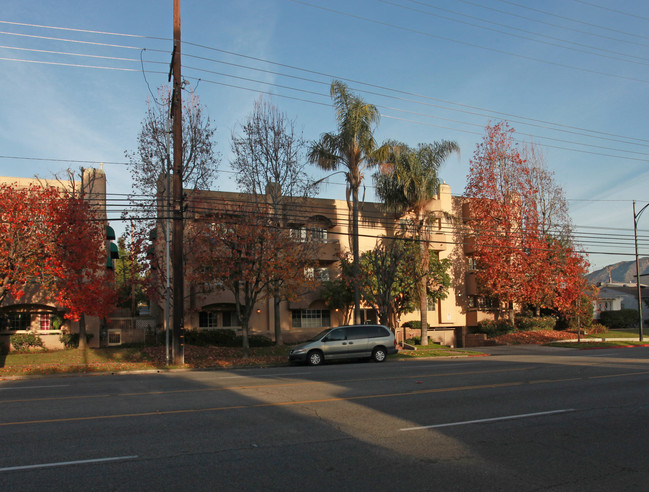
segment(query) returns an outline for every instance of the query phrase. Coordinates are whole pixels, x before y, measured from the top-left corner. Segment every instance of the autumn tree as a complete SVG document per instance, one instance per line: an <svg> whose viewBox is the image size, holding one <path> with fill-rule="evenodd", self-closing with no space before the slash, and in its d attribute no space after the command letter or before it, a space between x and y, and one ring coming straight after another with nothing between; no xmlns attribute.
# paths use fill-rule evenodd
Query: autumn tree
<svg viewBox="0 0 649 492"><path fill-rule="evenodd" d="M305 276L305 267L309 264L312 254L303 243L299 243L292 239L288 230L277 226L271 210L266 206L252 202L237 204L225 201L221 203L211 203L212 214L198 219L190 226L197 232L193 247L192 282L204 292L227 290L234 296L236 313L242 325L244 356L248 356L250 321L256 302L278 295L289 300L295 299L299 292L312 281Z"/></svg>
<svg viewBox="0 0 649 492"><path fill-rule="evenodd" d="M587 262L576 250L572 241L565 203L561 190L554 182L551 174L539 162L530 148L526 151L527 161L522 155L513 139L513 130L505 122L487 126L485 136L477 148L472 161L465 191L470 205L470 221L475 242L477 266L476 277L484 292L495 296L508 306L512 324L514 304L527 305L565 310L581 296L577 292L583 289Z"/></svg>
<svg viewBox="0 0 649 492"><path fill-rule="evenodd" d="M47 185L33 184L24 188L6 185L0 185L0 209L3 219L0 223L0 229L3 239L0 246L0 303L10 294L16 302L21 299L27 289L37 287L40 294L47 299L52 299L65 310L65 318L80 322L80 348L84 347L86 342L84 316L89 315L105 318L114 306L114 285L111 273L106 268L106 251L105 244L106 222L92 205L83 189L77 187L73 179L67 185L59 188Z"/></svg>
<svg viewBox="0 0 649 492"><path fill-rule="evenodd" d="M46 187L34 184L24 188L3 184L0 187L0 235L2 239L0 243L0 304L10 295L15 301L21 299L29 283L35 279L45 279L46 269L49 260L54 254L51 232L55 224L55 219L49 212L55 209L59 198L59 191L52 187Z"/></svg>
<svg viewBox="0 0 649 492"><path fill-rule="evenodd" d="M531 293L538 281L532 282L544 259L542 242L537 230L539 224L535 189L530 171L522 158L513 138L513 130L504 122L486 126L486 135L477 147L470 165L465 194L469 199L476 249L475 257L478 263L477 279L481 286L509 307L512 325L514 304L527 302L535 296Z"/></svg>
<svg viewBox="0 0 649 492"><path fill-rule="evenodd" d="M438 194L440 185L439 170L444 161L453 153L459 153L459 146L453 141L442 140L431 144L419 144L416 149L399 142L390 142L386 144L390 151L388 161L375 176L377 191L388 210L397 212L408 224L408 233L419 242L420 252L420 269L419 303L422 345L428 345L427 323L428 301L427 286L430 280L427 276L430 261L429 248L430 233L434 220L442 219L429 210L430 203Z"/></svg>
<svg viewBox="0 0 649 492"><path fill-rule="evenodd" d="M254 102L253 110L232 136L232 149L234 156L232 166L237 174L236 181L242 191L249 194L256 202L269 204L274 215L275 224L285 228L287 220L284 212L287 201L295 206L296 199L311 197L315 190L315 185L306 172L306 162L304 158L305 141L295 128L296 123L270 103L260 99ZM280 306L281 298L277 295L273 298L274 310L274 324L276 344L283 344L280 322Z"/></svg>
<svg viewBox="0 0 649 492"><path fill-rule="evenodd" d="M60 197L52 202L52 212L54 226L50 232L54 244L53 253L47 268L54 279L55 290L53 295L58 304L66 308L65 318L79 322L79 349L86 348L85 316L96 316L104 320L115 307L116 297L115 285L113 272L105 267L107 254L105 246L106 222L87 199L86 192L82 190L67 190L60 192Z"/></svg>

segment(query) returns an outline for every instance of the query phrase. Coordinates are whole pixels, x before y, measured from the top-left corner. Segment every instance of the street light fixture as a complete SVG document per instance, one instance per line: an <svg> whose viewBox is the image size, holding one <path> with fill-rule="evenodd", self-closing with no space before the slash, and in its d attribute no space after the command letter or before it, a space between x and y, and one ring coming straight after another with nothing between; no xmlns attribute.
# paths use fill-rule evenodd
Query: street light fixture
<svg viewBox="0 0 649 492"><path fill-rule="evenodd" d="M636 203L634 199L633 203L634 225L635 256L636 277L638 304L639 328L639 340L643 342L643 319L642 308L641 291L639 267L638 245L637 230L637 221L646 208L649 207L649 203L644 206L636 213Z"/></svg>

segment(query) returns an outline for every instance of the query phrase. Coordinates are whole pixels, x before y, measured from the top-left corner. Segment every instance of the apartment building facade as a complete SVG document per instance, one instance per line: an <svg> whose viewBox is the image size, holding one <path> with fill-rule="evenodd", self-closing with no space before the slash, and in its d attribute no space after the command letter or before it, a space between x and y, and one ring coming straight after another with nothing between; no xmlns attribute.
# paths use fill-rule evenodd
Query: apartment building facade
<svg viewBox="0 0 649 492"><path fill-rule="evenodd" d="M430 305L428 314L430 339L454 346L461 346L468 327L474 326L482 319L494 317L495 311L479 295L472 271L471 242L465 240L466 226L464 199L452 196L450 185L442 184L436 197L429 202L427 210L433 218L429 238L430 249L438 253L440 259L450 258L452 283L446 298ZM350 250L351 219L347 201L319 198L289 200L287 206L287 224L294 238L314 241L318 244L313 264L305 274L323 280L333 279L338 273L339 255ZM279 305L279 316L283 340L289 342L304 340L325 328L349 323L343 312L328 307L319 288L315 287L292 301L282 301ZM184 325L186 330L241 329L235 313L235 301L232 293L224 289L203 294L188 282L185 288L186 295ZM364 202L360 209L359 232L360 253L373 249L381 236L395 236L407 218L386 213L380 203ZM214 191L188 192L187 224L209 213L209 203L238 203L252 198L246 194ZM274 339L275 306L272 299L262 299L254 308L249 332ZM371 323L379 322L377 314L370 306L362 305L361 321ZM419 312L413 312L399 320L401 326L409 320L419 320ZM164 234L156 234L156 251L163 252ZM158 306L157 312L164 317L164 306ZM397 337L402 339L405 333L397 328ZM200 201L201 207L193 206Z"/></svg>

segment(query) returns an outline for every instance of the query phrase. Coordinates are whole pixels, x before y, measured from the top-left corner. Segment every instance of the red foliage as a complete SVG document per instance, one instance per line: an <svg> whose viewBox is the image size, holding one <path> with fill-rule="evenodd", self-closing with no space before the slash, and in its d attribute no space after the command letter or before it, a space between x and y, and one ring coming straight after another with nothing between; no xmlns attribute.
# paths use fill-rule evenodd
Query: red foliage
<svg viewBox="0 0 649 492"><path fill-rule="evenodd" d="M66 318L77 321L82 314L106 318L115 305L116 295L113 271L106 269L105 222L99 218L83 195L63 194L55 201L56 207L52 212L54 223L52 234L55 244L52 257L49 263L49 271L56 279L56 290L54 296L58 304L67 308Z"/></svg>
<svg viewBox="0 0 649 492"><path fill-rule="evenodd" d="M534 306L553 308L563 313L574 305L585 287L584 275L588 265L584 259L565 238L558 240L544 233L539 214L538 191L532 178L532 168L521 156L513 138L513 130L505 122L486 127L486 135L474 154L470 169L465 193L470 201L470 219L476 247L475 257L478 265L477 280L486 294L492 295L506 303L529 304Z"/></svg>
<svg viewBox="0 0 649 492"><path fill-rule="evenodd" d="M564 331L540 330L538 331L532 331L516 332L498 336L493 338L494 341L499 344L509 345L528 344L541 344L548 343L559 340L569 340L576 339L577 337L576 333Z"/></svg>
<svg viewBox="0 0 649 492"><path fill-rule="evenodd" d="M53 219L49 213L52 202L58 198L57 190L34 185L24 188L19 188L4 184L0 188L0 236L2 240L0 244L0 303L8 294L19 300L23 296L28 283L32 279L42 277L45 273L47 259L52 253L51 230L53 226Z"/></svg>
<svg viewBox="0 0 649 492"><path fill-rule="evenodd" d="M104 244L105 222L95 217L87 201L70 191L36 185L23 188L0 184L0 234L3 239L0 243L0 303L9 293L17 300L21 298L29 284L37 285L44 296L54 298L60 305L68 309L66 317L77 321L81 313L104 316L113 305L112 291L113 285L105 267L106 255Z"/></svg>

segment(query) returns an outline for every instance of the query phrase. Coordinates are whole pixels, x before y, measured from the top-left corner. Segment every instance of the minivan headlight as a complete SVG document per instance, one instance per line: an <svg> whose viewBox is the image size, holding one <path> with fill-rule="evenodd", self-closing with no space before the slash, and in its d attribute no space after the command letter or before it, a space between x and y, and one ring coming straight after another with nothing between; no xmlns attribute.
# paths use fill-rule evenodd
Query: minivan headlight
<svg viewBox="0 0 649 492"><path fill-rule="evenodd" d="M302 348L298 348L300 349L295 349L290 352L293 354L301 354L306 352L306 349Z"/></svg>

